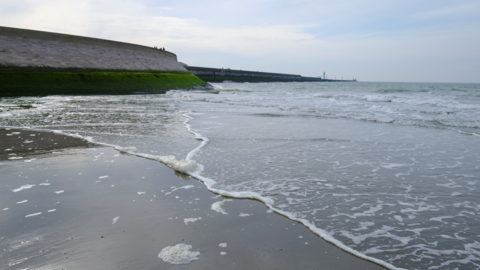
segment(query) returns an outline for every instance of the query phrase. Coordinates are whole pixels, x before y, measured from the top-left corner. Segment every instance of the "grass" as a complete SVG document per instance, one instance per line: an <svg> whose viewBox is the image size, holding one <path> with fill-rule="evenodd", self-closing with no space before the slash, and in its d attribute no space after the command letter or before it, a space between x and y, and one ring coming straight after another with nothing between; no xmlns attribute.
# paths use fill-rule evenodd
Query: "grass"
<svg viewBox="0 0 480 270"><path fill-rule="evenodd" d="M87 95L102 94L115 95L143 93L164 93L169 90L176 89L188 89L197 86L205 86L206 83L189 72L177 71L178 72L164 71L99 70L85 69L84 72L60 70L52 70L47 68L41 71L33 71L28 69L37 69L37 67L28 67L23 70L18 70L17 67L8 67L12 70L6 70L0 71L0 97L33 96L60 95Z"/></svg>

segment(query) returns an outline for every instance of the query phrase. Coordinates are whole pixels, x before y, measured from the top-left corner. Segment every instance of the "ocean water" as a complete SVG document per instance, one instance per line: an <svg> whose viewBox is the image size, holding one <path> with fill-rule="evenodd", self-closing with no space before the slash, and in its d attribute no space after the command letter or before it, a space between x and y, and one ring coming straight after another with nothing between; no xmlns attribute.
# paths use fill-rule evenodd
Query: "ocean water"
<svg viewBox="0 0 480 270"><path fill-rule="evenodd" d="M325 239L350 252L393 269L480 269L480 84L390 83L313 83L217 83L212 91L171 91L163 95L102 96L59 96L0 99L0 126L50 130L83 137L96 142L122 147L135 147L138 155L151 158L174 155L177 159L195 160L201 166L189 173L203 182L213 191L234 197L258 198L275 211L300 222Z"/></svg>

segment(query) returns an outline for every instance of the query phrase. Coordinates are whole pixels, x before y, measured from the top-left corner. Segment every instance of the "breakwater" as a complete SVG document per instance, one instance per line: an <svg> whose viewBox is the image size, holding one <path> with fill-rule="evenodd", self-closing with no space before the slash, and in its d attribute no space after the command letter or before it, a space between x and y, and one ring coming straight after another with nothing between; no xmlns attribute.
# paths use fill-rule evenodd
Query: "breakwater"
<svg viewBox="0 0 480 270"><path fill-rule="evenodd" d="M339 80L325 79L318 77L306 77L299 75L293 74L273 73L267 72L251 71L213 68L192 66L185 66L185 68L204 81L215 82L231 81L236 82L313 82L353 82L357 80Z"/></svg>
<svg viewBox="0 0 480 270"><path fill-rule="evenodd" d="M177 56L172 52L160 50L145 46L108 40L40 31L22 29L6 27L0 27L0 97L5 96L67 94L128 94L140 92L147 93L161 93L174 88L189 88L197 86L206 86L204 82L184 68L177 60Z"/></svg>

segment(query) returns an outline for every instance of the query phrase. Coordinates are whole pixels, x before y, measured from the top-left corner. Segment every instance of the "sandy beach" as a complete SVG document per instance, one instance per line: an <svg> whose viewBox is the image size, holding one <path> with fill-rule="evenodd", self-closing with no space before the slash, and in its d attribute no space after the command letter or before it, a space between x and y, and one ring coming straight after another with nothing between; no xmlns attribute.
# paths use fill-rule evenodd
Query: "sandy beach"
<svg viewBox="0 0 480 270"><path fill-rule="evenodd" d="M0 226L1 269L373 269L385 269L351 255L326 242L301 225L270 211L259 201L224 198L210 192L199 181L178 173L157 162L121 153L111 148L95 145L79 139L52 133L27 130L0 129ZM192 245L191 251L199 252L198 259L184 265L176 265L165 262L157 256L166 246L174 246L181 243ZM212 204L216 203L222 208L212 209Z"/></svg>

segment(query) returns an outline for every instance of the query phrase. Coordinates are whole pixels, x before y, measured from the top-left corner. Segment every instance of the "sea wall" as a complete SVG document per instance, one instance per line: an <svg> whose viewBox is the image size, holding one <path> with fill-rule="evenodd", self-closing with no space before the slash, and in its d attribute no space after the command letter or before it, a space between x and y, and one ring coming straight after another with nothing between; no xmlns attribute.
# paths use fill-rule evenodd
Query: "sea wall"
<svg viewBox="0 0 480 270"><path fill-rule="evenodd" d="M214 68L191 66L185 66L186 69L204 81L215 82L231 81L234 82L351 82L354 80L337 80L323 79L319 77L305 77L300 75L292 74L277 73L253 71Z"/></svg>
<svg viewBox="0 0 480 270"><path fill-rule="evenodd" d="M135 44L78 36L5 27L0 27L0 97L59 95L126 94L147 93L164 93L169 90L176 89L188 89L196 87L205 87L207 84L187 70L177 61L177 56L173 53Z"/></svg>
<svg viewBox="0 0 480 270"><path fill-rule="evenodd" d="M140 70L164 70L187 71L177 60L177 56L173 53L139 45L107 40L48 32L38 31L5 27L0 27L0 65L8 66L33 67L78 68L111 69Z"/></svg>
<svg viewBox="0 0 480 270"><path fill-rule="evenodd" d="M303 76L291 74L272 73L266 72L250 71L229 69L225 69L191 66L184 67L198 77L205 81L218 82L228 81L239 82L284 82L301 81Z"/></svg>

